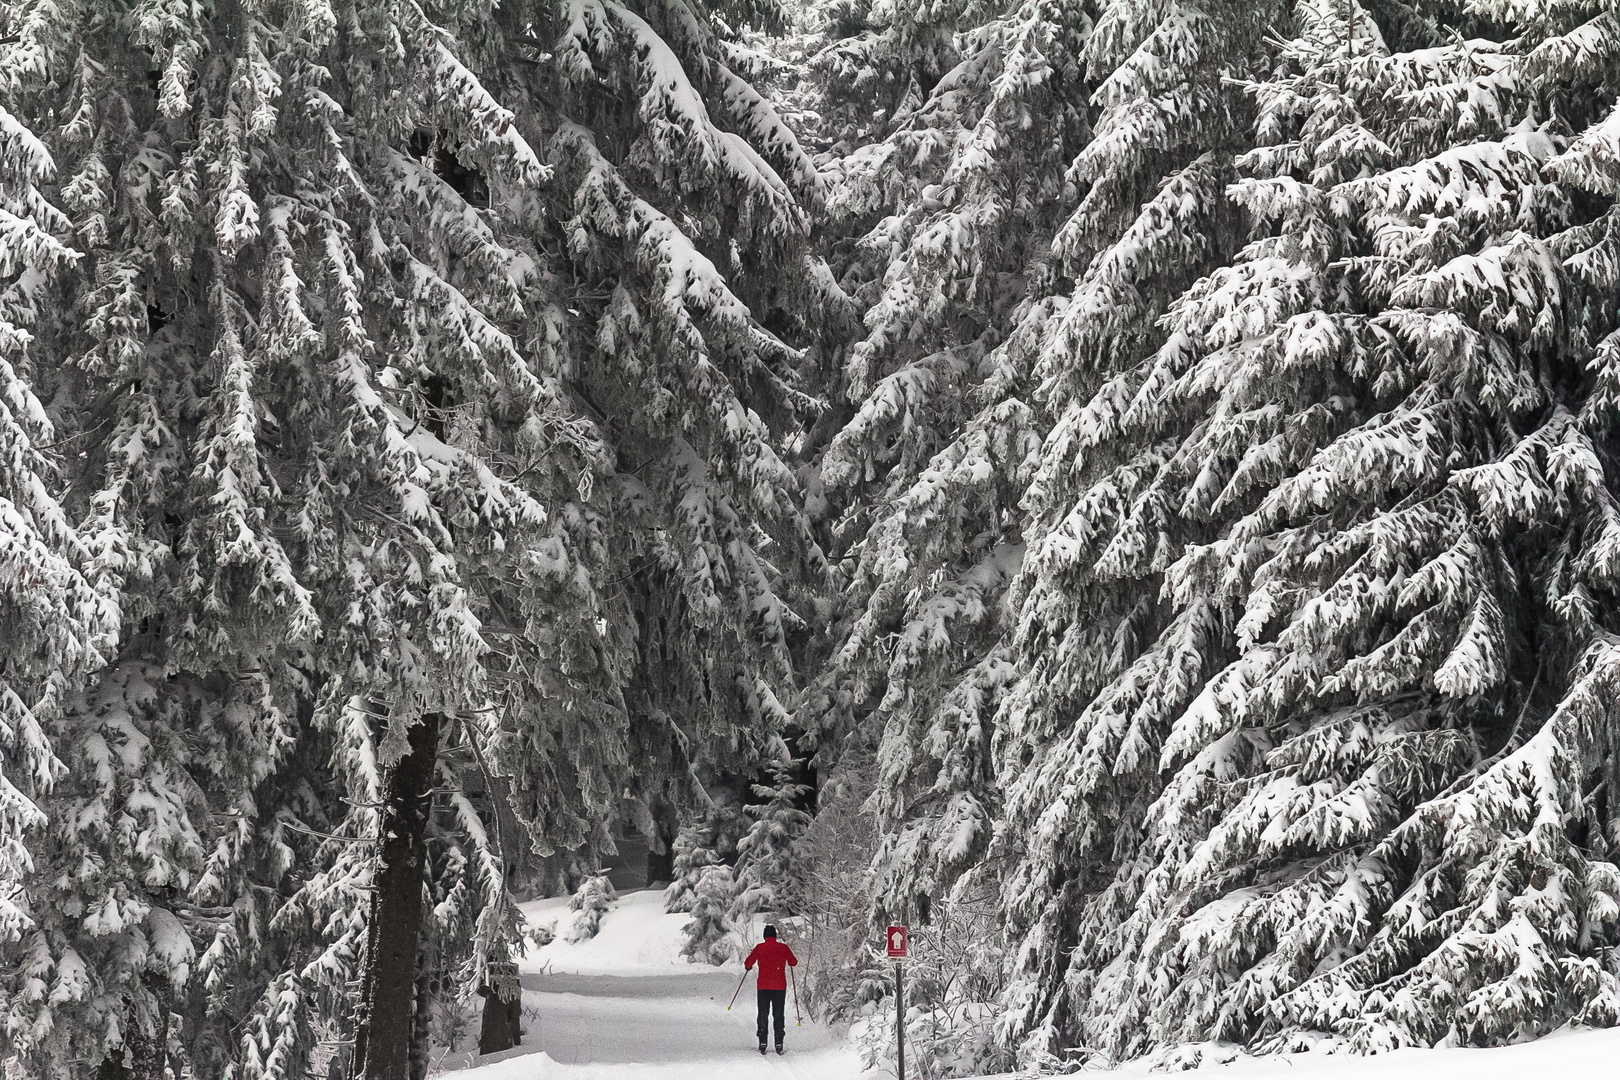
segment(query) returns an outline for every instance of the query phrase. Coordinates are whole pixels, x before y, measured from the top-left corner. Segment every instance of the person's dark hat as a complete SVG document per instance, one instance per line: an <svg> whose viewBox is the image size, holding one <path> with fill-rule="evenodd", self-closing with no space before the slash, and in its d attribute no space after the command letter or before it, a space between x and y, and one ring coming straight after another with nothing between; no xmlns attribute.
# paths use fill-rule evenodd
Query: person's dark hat
<svg viewBox="0 0 1620 1080"><path fill-rule="evenodd" d="M776 938L777 934L776 929L773 924L764 926L763 935L766 938Z"/></svg>

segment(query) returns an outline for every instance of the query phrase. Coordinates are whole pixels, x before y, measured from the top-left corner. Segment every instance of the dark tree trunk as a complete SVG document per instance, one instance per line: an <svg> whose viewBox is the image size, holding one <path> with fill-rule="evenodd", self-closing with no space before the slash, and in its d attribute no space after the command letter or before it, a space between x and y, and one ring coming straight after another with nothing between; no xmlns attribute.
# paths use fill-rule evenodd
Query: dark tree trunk
<svg viewBox="0 0 1620 1080"><path fill-rule="evenodd" d="M98 1080L166 1080L168 1024L172 1002L172 989L166 977L147 975L141 980L156 1000L155 1030L146 1030L133 1015L128 1017L124 1046L112 1051L101 1063L96 1075Z"/></svg>
<svg viewBox="0 0 1620 1080"><path fill-rule="evenodd" d="M426 1080L429 1062L432 1010L434 991L433 971L426 955L419 955L419 964L416 979L414 1017L412 1027L409 1060L410 1080Z"/></svg>
<svg viewBox="0 0 1620 1080"><path fill-rule="evenodd" d="M489 966L489 982L480 988L479 993L484 996L479 1044L479 1055L493 1054L518 1046L522 1038L521 1015L521 992L515 963L491 962Z"/></svg>
<svg viewBox="0 0 1620 1080"><path fill-rule="evenodd" d="M355 1046L356 1076L362 1080L409 1080L424 871L426 860L425 828L430 808L440 722L439 714L426 714L407 731L408 751L385 773L379 868L375 876Z"/></svg>

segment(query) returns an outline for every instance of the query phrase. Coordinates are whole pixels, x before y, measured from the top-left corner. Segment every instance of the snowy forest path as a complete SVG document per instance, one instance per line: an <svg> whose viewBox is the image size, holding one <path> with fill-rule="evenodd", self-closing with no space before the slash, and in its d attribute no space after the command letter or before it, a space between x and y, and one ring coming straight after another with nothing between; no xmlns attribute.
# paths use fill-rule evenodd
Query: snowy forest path
<svg viewBox="0 0 1620 1080"><path fill-rule="evenodd" d="M756 999L751 975L730 1012L726 1007L743 971L735 962L717 968L692 964L679 955L680 931L688 916L663 913L661 892L628 893L604 916L597 936L578 944L565 941L572 916L564 898L523 905L530 925L555 924L559 940L531 952L521 965L525 1035L522 1047L492 1057L474 1071L458 1075L471 1080L545 1080L851 1080L862 1072L857 1054L840 1038L819 1023L796 1026L790 1000L787 1018L787 1055L759 1057L755 1035Z"/></svg>
<svg viewBox="0 0 1620 1080"><path fill-rule="evenodd" d="M560 1065L635 1065L634 1076L728 1075L733 1067L749 1075L812 1077L848 1075L815 1068L835 1041L824 1027L795 1027L790 1015L788 1041L793 1057L769 1056L763 1070L755 1048L753 995L746 992L729 1013L724 1007L737 981L728 971L686 975L526 975L523 980L526 1023L538 1024L537 1048Z"/></svg>

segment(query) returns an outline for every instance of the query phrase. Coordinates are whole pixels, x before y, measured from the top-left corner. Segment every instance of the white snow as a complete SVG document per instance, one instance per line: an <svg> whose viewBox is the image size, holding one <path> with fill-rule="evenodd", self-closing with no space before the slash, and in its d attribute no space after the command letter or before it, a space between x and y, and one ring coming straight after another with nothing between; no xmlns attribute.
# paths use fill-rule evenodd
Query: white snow
<svg viewBox="0 0 1620 1080"><path fill-rule="evenodd" d="M1371 1056L1313 1053L1267 1057L1240 1057L1226 1065L1209 1060L1220 1050L1207 1051L1197 1072L1208 1080L1269 1080L1286 1076L1292 1080L1551 1080L1557 1078L1595 1077L1609 1073L1620 1048L1620 1030L1559 1032L1534 1042L1496 1049L1455 1048L1402 1050ZM1094 1080L1146 1076L1150 1070L1139 1062L1122 1070L1085 1073Z"/></svg>
<svg viewBox="0 0 1620 1080"><path fill-rule="evenodd" d="M580 975L638 975L653 976L704 971L680 957L681 931L689 917L686 913L665 914L662 890L620 892L619 899L604 918L598 935L579 943L567 943L563 937L576 913L569 910L569 895L524 903L520 908L531 927L554 925L558 937L551 944L530 952L520 963L520 972Z"/></svg>

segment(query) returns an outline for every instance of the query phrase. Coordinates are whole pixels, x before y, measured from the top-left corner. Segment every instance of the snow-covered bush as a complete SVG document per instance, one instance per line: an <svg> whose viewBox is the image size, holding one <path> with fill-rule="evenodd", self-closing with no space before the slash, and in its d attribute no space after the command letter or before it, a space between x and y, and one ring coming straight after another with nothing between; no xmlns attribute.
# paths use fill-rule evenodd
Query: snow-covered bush
<svg viewBox="0 0 1620 1080"><path fill-rule="evenodd" d="M565 935L565 940L571 943L578 943L594 937L599 931L602 918L618 900L617 894L606 875L595 875L584 880L570 899L569 910L576 912Z"/></svg>
<svg viewBox="0 0 1620 1080"><path fill-rule="evenodd" d="M535 923L525 925L521 932L521 939L526 950L536 950L544 947L555 941L558 933L557 920L547 922Z"/></svg>
<svg viewBox="0 0 1620 1080"><path fill-rule="evenodd" d="M738 937L729 913L738 890L731 868L721 865L711 865L703 869L697 885L691 910L691 918L683 929L684 941L681 954L694 961L717 965L724 964L738 955Z"/></svg>
<svg viewBox="0 0 1620 1080"><path fill-rule="evenodd" d="M983 1075L983 1061L996 1059L996 1020L1000 1009L996 1002L964 1003L948 1009L911 1004L908 982L906 1017L906 1061L908 1074L928 1080ZM850 1034L866 1070L892 1073L897 1062L894 1007L892 993L866 1016L850 1026Z"/></svg>
<svg viewBox="0 0 1620 1080"><path fill-rule="evenodd" d="M951 894L932 905L927 922L911 921L910 958L904 963L908 1071L915 1068L917 1076L933 1078L971 1076L1004 1071L1010 1058L997 1036L1006 961L1000 947L998 893L993 884L966 879ZM867 1068L892 1068L895 1058L894 970L871 945L868 939L865 977L882 996L873 996L859 1012L863 1020L852 1029ZM1042 1064L1062 1066L1062 1060Z"/></svg>

